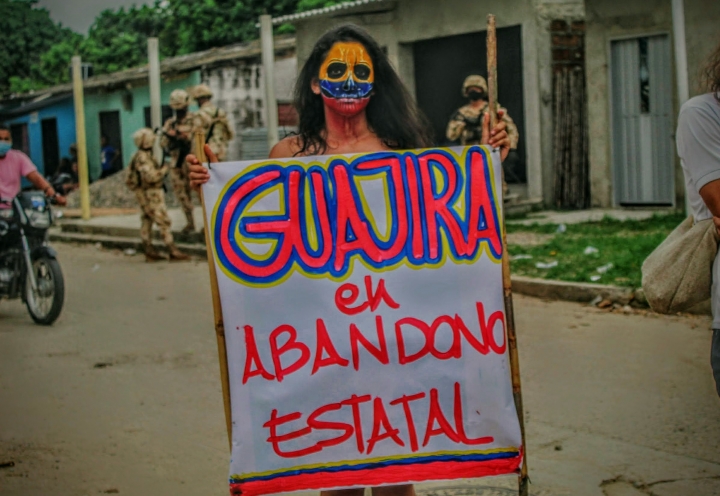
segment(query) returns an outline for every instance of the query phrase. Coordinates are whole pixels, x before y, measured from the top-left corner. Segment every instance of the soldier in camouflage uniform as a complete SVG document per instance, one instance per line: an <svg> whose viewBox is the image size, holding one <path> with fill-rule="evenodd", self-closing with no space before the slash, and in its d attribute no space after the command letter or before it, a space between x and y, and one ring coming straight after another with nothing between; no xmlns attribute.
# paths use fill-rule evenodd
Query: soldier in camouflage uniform
<svg viewBox="0 0 720 496"><path fill-rule="evenodd" d="M213 94L209 87L204 84L200 84L193 90L193 95L199 106L199 111L195 113L194 120L194 132L202 132L205 137L205 141L221 162L227 158L228 142L233 138L234 134L232 130L225 111L212 104L211 101Z"/></svg>
<svg viewBox="0 0 720 496"><path fill-rule="evenodd" d="M193 212L192 192L189 182L187 166L185 159L192 149L193 127L193 114L188 109L190 98L186 91L178 89L172 92L170 96L170 106L174 111L174 116L168 119L163 126L163 132L161 143L165 153L165 165L169 167L174 191L188 222L181 232L186 233L195 231Z"/></svg>
<svg viewBox="0 0 720 496"><path fill-rule="evenodd" d="M470 99L470 103L457 110L448 124L446 134L447 138L452 141L460 140L461 145L481 144L483 119L488 110L487 83L484 77L477 75L471 75L465 79L462 90L463 96ZM498 105L498 110L504 111L502 119L506 124L506 129L510 142L511 150L517 148L519 136L517 128L505 109Z"/></svg>
<svg viewBox="0 0 720 496"><path fill-rule="evenodd" d="M134 191L141 208L141 237L147 262L157 261L164 258L154 249L151 240L151 232L153 223L157 224L164 241L168 248L170 261L179 261L188 260L189 256L179 251L175 245L171 229L171 223L164 200L163 179L167 173L167 165L159 166L153 155L153 147L156 137L152 130L148 128L142 128L132 135L138 150L133 156L129 165L127 184L130 189Z"/></svg>

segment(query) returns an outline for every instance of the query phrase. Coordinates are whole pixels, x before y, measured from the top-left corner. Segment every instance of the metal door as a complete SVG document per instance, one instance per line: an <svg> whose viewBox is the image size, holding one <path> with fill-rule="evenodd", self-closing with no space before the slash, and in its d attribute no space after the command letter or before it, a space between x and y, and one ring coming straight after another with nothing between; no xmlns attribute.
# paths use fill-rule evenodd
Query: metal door
<svg viewBox="0 0 720 496"><path fill-rule="evenodd" d="M57 123L56 117L41 120L42 143L43 159L43 173L45 177L52 177L56 172L59 166L60 158L60 153L58 140Z"/></svg>
<svg viewBox="0 0 720 496"><path fill-rule="evenodd" d="M100 130L101 136L104 135L107 139L108 144L116 149L117 157L114 162L115 171L123 168L124 164L122 153L122 134L120 116L120 111L105 111L99 113Z"/></svg>
<svg viewBox="0 0 720 496"><path fill-rule="evenodd" d="M661 35L612 42L611 49L612 149L615 200L618 205L670 205L674 203L673 145L672 130L673 126L671 82L671 57L669 36Z"/></svg>
<svg viewBox="0 0 720 496"><path fill-rule="evenodd" d="M413 43L416 94L418 105L428 119L434 132L435 145L449 145L445 135L448 122L456 110L469 102L460 94L464 79L471 74L487 75L486 48L486 31L471 33L420 41ZM498 67L498 102L506 108L518 129L520 138L516 152L503 165L508 183L526 183L523 75L522 26L511 26L497 29Z"/></svg>

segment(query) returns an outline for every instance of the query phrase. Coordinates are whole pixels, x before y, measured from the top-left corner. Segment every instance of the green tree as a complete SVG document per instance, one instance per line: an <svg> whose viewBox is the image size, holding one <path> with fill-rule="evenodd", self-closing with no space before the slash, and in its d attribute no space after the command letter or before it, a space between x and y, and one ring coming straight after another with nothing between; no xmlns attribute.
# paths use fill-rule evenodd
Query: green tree
<svg viewBox="0 0 720 496"><path fill-rule="evenodd" d="M90 28L88 36L80 45L79 49L84 61L93 63L95 73L108 73L143 64L147 62L147 37L159 36L164 28L167 21L167 10L157 1L153 6L144 5L138 8L134 6L127 10L122 7L115 11L108 9L103 11L96 19ZM171 55L170 47L161 44L161 55Z"/></svg>
<svg viewBox="0 0 720 496"><path fill-rule="evenodd" d="M171 51L176 54L185 54L254 39L259 35L256 25L259 16L265 13L275 16L287 15L296 12L298 0L167 0L168 14L173 21L167 24L161 41L171 46Z"/></svg>
<svg viewBox="0 0 720 496"><path fill-rule="evenodd" d="M300 12L316 9L332 6L343 2L339 1L327 0L299 0L297 4L297 11Z"/></svg>
<svg viewBox="0 0 720 496"><path fill-rule="evenodd" d="M0 0L0 30L6 34L4 41L5 57L0 59L0 94L8 91L20 93L69 81L68 69L72 56L79 53L85 62L92 63L96 74L113 72L145 64L147 60L147 37L159 37L161 57L180 55L254 39L259 35L256 24L260 15L266 13L275 17L342 3L336 0L158 0L153 5L105 10L96 18L86 38L52 21L45 9L34 7L38 0ZM276 33L294 32L294 28L290 23L276 28Z"/></svg>
<svg viewBox="0 0 720 496"><path fill-rule="evenodd" d="M71 31L52 21L47 10L34 7L38 0L0 0L0 31L3 37L2 46L3 55L0 59L0 93L5 93L11 90L11 77L15 88L38 87L47 83L37 80L41 58L55 45L64 41Z"/></svg>

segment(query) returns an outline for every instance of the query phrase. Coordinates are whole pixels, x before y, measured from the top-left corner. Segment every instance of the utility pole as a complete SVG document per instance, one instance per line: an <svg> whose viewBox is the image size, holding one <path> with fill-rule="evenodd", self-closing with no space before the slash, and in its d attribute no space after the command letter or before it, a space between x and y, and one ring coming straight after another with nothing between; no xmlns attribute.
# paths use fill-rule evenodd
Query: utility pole
<svg viewBox="0 0 720 496"><path fill-rule="evenodd" d="M158 38L148 38L148 53L149 69L148 73L149 81L151 119L151 126L154 131L158 129L162 126L161 99L160 76L159 51ZM156 139L154 143L153 151L155 158L159 163L162 159L162 152L159 141Z"/></svg>
<svg viewBox="0 0 720 496"><path fill-rule="evenodd" d="M277 102L275 94L274 55L274 45L272 25L272 19L270 15L261 15L260 19L262 62L264 72L265 90L265 98L267 137L269 150L279 141L278 128L278 115Z"/></svg>
<svg viewBox="0 0 720 496"><path fill-rule="evenodd" d="M87 220L91 218L89 188L89 174L87 156L85 119L84 110L84 93L82 73L82 64L80 56L72 56L73 91L76 129L78 169L82 219Z"/></svg>
<svg viewBox="0 0 720 496"><path fill-rule="evenodd" d="M681 106L689 99L689 90L686 41L685 25L684 4L684 0L672 0L673 37L674 41L674 52L675 56L678 105Z"/></svg>
<svg viewBox="0 0 720 496"><path fill-rule="evenodd" d="M674 48L678 105L678 110L689 98L689 90L685 25L684 4L684 0L672 0L673 39L674 43ZM692 208L687 195L685 195L685 210L688 215L692 213Z"/></svg>

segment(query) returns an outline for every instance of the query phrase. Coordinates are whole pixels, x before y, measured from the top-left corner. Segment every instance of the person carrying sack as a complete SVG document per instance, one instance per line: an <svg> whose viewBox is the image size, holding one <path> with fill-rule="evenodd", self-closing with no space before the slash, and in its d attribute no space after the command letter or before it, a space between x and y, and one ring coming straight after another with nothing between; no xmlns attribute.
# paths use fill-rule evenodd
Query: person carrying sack
<svg viewBox="0 0 720 496"><path fill-rule="evenodd" d="M720 227L720 44L709 59L705 73L708 93L697 96L686 102L681 108L676 136L677 148L685 178L686 194L696 225L706 221L709 232L714 228L708 224L713 221L716 232ZM712 325L713 333L711 348L711 363L717 391L720 396L720 262L716 256L712 269L712 279L711 296L713 319Z"/></svg>

